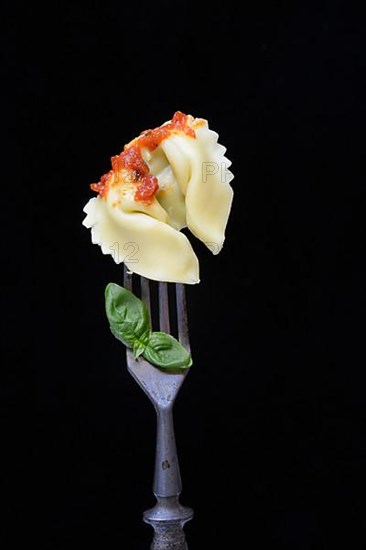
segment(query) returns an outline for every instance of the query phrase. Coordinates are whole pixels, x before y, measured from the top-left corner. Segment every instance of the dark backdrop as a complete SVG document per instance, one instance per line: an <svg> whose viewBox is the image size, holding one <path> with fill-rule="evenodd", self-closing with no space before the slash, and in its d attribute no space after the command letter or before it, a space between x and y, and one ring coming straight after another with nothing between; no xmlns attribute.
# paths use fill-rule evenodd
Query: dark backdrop
<svg viewBox="0 0 366 550"><path fill-rule="evenodd" d="M332 548L335 542L354 548L364 548L361 495L365 453L364 352L365 271L364 246L365 193L357 154L365 147L362 129L365 121L363 77L365 51L360 20L347 1L317 2L313 8L306 2L224 2L199 10L199 3L161 1L152 3L75 3L49 2L43 6L7 1L3 42L3 127L5 131L2 194L4 300L2 337L5 361L1 371L2 445L1 493L7 513L1 518L3 547L16 547L21 536L37 548L148 548L151 529L141 523L142 511L153 504L151 489L154 451L154 414L151 405L127 373L123 348L110 334L104 314L103 291L108 281L121 282L122 269L90 242L90 231L82 227L82 208L92 195L88 185L109 169L109 159L142 130L163 123L178 109L209 120L233 163L235 196L224 248L218 257L195 243L201 264L201 284L187 289L194 366L176 403L176 430L184 489L182 501L195 509L195 519L186 528L191 548Z"/></svg>

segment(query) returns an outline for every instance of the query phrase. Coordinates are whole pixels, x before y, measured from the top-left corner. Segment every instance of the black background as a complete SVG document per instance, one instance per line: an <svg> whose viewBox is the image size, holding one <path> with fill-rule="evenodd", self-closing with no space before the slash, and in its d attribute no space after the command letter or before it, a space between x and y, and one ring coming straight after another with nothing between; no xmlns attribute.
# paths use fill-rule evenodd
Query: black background
<svg viewBox="0 0 366 550"><path fill-rule="evenodd" d="M334 542L354 548L364 548L362 488L365 453L364 311L365 301L364 224L366 201L358 154L364 149L364 45L361 19L348 2L254 2L241 4L228 1L204 8L197 3L160 1L155 3L91 2L87 5L55 2L42 6L7 2L3 35L3 125L6 153L3 163L2 195L4 300L2 337L5 360L1 373L2 445L1 493L7 513L1 517L3 548L16 547L21 536L38 548L148 548L152 532L141 521L142 511L153 504L154 414L151 405L127 373L123 348L111 335L104 316L103 291L108 281L121 282L121 268L90 242L90 231L82 227L83 207L92 195L88 185L109 169L109 159L142 130L159 125L179 110L208 119L233 163L235 197L223 251L215 257L197 242L193 243L201 261L201 284L187 289L194 365L175 404L176 431L184 489L181 500L195 509L195 519L186 527L190 548L333 548Z"/></svg>

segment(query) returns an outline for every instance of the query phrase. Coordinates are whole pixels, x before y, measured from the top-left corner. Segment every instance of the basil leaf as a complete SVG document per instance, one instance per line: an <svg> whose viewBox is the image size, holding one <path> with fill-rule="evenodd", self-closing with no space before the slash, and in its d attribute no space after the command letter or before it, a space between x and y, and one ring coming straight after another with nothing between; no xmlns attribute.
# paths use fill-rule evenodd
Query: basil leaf
<svg viewBox="0 0 366 550"><path fill-rule="evenodd" d="M141 355L142 355L146 347L146 345L142 342L138 340L135 340L133 344L133 352L134 356L136 359Z"/></svg>
<svg viewBox="0 0 366 550"><path fill-rule="evenodd" d="M105 290L105 307L112 334L125 345L133 349L136 357L142 354L145 347L150 337L150 322L147 309L143 302L139 299L130 291L114 283L109 283Z"/></svg>
<svg viewBox="0 0 366 550"><path fill-rule="evenodd" d="M105 307L112 334L125 345L133 350L136 359L141 355L153 365L174 372L179 372L190 367L192 363L191 356L179 342L172 336L163 332L151 332L151 326L147 309L143 302L128 290L114 283L108 283L105 292Z"/></svg>
<svg viewBox="0 0 366 550"><path fill-rule="evenodd" d="M143 353L143 357L159 368L180 371L189 368L192 364L192 360L190 355L180 343L172 336L163 332L152 332L148 342Z"/></svg>

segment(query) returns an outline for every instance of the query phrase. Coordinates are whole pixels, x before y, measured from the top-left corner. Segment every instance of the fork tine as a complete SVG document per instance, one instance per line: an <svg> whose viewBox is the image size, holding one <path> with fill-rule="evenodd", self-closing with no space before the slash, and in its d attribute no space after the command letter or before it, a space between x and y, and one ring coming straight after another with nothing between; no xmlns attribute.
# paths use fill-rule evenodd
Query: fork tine
<svg viewBox="0 0 366 550"><path fill-rule="evenodd" d="M175 285L176 295L177 317L178 337L180 342L188 352L190 352L190 348L187 313L185 288L183 284L177 284ZM168 288L168 283L164 282L159 282L159 327L161 331L170 333L169 301ZM145 304L151 318L150 283L148 279L142 276L140 277L141 285L141 298ZM132 273L128 271L128 269L124 264L124 285L128 290L132 291Z"/></svg>
<svg viewBox="0 0 366 550"><path fill-rule="evenodd" d="M190 352L190 347L188 327L187 311L186 302L186 296L184 284L180 284L176 283L176 296L177 314L178 336L180 342L187 351Z"/></svg>
<svg viewBox="0 0 366 550"><path fill-rule="evenodd" d="M160 331L170 333L169 307L168 288L168 284L165 282L159 282L159 319Z"/></svg>
<svg viewBox="0 0 366 550"><path fill-rule="evenodd" d="M141 276L141 298L145 305L146 305L149 315L150 319L151 317L151 313L150 292L150 286L149 279L146 278Z"/></svg>
<svg viewBox="0 0 366 550"><path fill-rule="evenodd" d="M126 265L125 264L123 265L124 271L124 287L129 290L132 291L132 273L128 271L128 269Z"/></svg>

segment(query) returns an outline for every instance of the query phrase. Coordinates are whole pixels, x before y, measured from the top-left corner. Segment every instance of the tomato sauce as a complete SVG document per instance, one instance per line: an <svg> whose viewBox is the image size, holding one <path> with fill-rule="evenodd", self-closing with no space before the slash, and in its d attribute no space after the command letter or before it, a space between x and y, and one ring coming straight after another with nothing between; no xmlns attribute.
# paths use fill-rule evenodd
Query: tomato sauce
<svg viewBox="0 0 366 550"><path fill-rule="evenodd" d="M105 197L108 193L110 185L111 179L112 179L114 174L113 170L110 170L109 172L103 175L98 183L94 183L90 185L90 188L94 191L98 192L101 197Z"/></svg>
<svg viewBox="0 0 366 550"><path fill-rule="evenodd" d="M149 173L149 168L142 155L141 148L145 148L151 151L155 150L163 140L167 139L173 132L182 132L186 135L194 139L196 137L195 132L188 124L188 116L181 112L177 111L170 122L154 129L145 131L129 145L125 146L123 151L118 155L111 158L111 161L113 170L102 176L99 182L95 184L91 184L91 189L99 193L100 197L106 197L114 175L116 184L119 180L119 172L126 169L130 175L130 181L136 184L135 200L150 204L159 188L158 182L157 178Z"/></svg>

